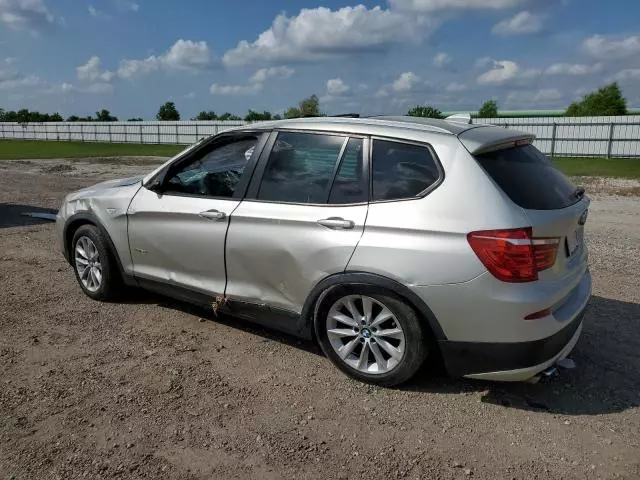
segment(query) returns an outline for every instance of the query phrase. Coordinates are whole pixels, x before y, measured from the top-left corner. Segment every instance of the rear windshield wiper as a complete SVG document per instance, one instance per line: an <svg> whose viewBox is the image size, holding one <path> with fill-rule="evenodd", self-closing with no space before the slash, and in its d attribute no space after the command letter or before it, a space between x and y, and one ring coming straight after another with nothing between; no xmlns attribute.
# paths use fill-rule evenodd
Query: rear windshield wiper
<svg viewBox="0 0 640 480"><path fill-rule="evenodd" d="M576 198L578 199L582 199L584 197L585 193L585 189L582 187L577 187L574 191L572 195Z"/></svg>

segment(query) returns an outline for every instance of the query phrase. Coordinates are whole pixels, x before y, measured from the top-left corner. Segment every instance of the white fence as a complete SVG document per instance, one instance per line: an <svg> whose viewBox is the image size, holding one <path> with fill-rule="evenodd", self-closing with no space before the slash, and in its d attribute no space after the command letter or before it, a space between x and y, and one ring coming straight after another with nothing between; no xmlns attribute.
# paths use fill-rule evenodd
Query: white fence
<svg viewBox="0 0 640 480"><path fill-rule="evenodd" d="M474 119L474 123L488 123L533 133L537 136L535 144L546 155L557 156L640 157L640 115L638 116L592 117L553 117ZM189 121L167 122L151 121L147 122L60 122L20 124L16 123L0 123L0 138L95 142L167 144L190 144L203 137L215 134L232 127L244 125L245 121Z"/></svg>
<svg viewBox="0 0 640 480"><path fill-rule="evenodd" d="M204 137L216 134L233 127L244 125L245 121L148 121L146 122L56 122L28 123L24 124L0 122L0 138L9 139L19 139L123 143L174 144L191 144Z"/></svg>
<svg viewBox="0 0 640 480"><path fill-rule="evenodd" d="M628 116L592 117L552 117L473 119L474 123L489 123L536 134L535 146L544 153L553 157L577 157L581 156L598 157L640 157L640 116L632 115Z"/></svg>

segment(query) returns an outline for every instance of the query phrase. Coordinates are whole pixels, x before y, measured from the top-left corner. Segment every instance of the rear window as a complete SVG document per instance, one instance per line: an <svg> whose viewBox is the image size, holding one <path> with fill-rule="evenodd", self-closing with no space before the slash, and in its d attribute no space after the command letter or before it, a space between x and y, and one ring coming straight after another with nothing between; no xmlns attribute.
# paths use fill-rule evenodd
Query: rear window
<svg viewBox="0 0 640 480"><path fill-rule="evenodd" d="M515 203L524 209L545 210L562 209L575 203L580 199L574 194L575 186L550 162L548 158L533 146L529 145L522 147L518 147L491 152L475 156L476 159L489 175L510 198Z"/></svg>

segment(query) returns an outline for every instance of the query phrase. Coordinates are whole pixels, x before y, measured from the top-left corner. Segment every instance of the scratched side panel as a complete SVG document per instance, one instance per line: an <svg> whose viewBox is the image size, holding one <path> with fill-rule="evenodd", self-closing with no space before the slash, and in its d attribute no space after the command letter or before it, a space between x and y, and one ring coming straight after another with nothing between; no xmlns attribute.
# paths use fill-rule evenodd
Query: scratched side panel
<svg viewBox="0 0 640 480"><path fill-rule="evenodd" d="M228 280L226 294L229 299L266 304L299 313L312 287L326 276L344 271L349 260L362 234L368 205L338 206L298 205L251 201L243 201L232 215L228 233L226 252L227 276ZM318 224L317 221L328 217L341 217L354 222L354 229L334 230Z"/></svg>

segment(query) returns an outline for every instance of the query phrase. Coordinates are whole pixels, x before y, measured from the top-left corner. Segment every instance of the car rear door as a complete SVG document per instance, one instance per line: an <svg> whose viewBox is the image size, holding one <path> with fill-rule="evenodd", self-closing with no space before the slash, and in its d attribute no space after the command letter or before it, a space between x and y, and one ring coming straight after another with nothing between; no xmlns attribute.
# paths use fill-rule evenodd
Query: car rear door
<svg viewBox="0 0 640 480"><path fill-rule="evenodd" d="M368 206L368 177L367 164L368 140L362 137L329 133L281 131L273 133L260 159L246 197L231 216L226 251L228 281L226 295L229 300L267 305L299 314L308 295L315 284L328 275L344 271L363 232Z"/></svg>
<svg viewBox="0 0 640 480"><path fill-rule="evenodd" d="M252 170L269 134L264 133L239 132L222 135L182 157L139 190L129 206L128 215L128 234L134 274L137 278L181 287L208 295L223 294L226 282L224 258L224 245L230 216L239 204L247 188Z"/></svg>

